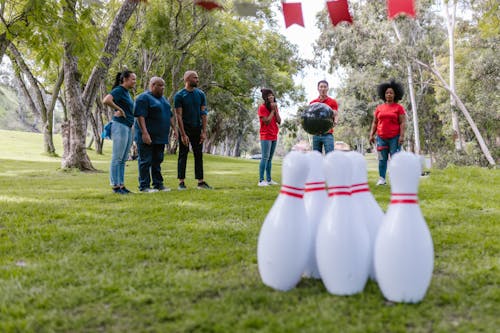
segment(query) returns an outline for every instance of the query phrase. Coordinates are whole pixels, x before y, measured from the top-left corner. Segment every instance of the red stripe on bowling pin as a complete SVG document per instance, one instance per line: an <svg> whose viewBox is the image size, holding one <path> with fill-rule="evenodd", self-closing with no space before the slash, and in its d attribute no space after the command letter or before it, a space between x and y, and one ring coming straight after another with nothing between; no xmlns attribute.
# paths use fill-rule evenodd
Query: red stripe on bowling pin
<svg viewBox="0 0 500 333"><path fill-rule="evenodd" d="M369 192L369 190L368 183L358 183L360 184L355 184L351 185L351 194L354 194L364 192Z"/></svg>
<svg viewBox="0 0 500 333"><path fill-rule="evenodd" d="M287 195L298 198L302 199L304 194L304 188L300 188L284 185L282 185L280 192L282 194Z"/></svg>
<svg viewBox="0 0 500 333"><path fill-rule="evenodd" d="M418 204L418 200L417 195L416 193L392 193L391 195L391 199L390 203L393 204Z"/></svg>
<svg viewBox="0 0 500 333"><path fill-rule="evenodd" d="M321 181L319 182L309 182L305 184L305 192L326 191L325 185L325 181Z"/></svg>
<svg viewBox="0 0 500 333"><path fill-rule="evenodd" d="M328 195L329 197L338 196L350 196L351 194L351 190L350 186L334 186L332 187L328 187Z"/></svg>

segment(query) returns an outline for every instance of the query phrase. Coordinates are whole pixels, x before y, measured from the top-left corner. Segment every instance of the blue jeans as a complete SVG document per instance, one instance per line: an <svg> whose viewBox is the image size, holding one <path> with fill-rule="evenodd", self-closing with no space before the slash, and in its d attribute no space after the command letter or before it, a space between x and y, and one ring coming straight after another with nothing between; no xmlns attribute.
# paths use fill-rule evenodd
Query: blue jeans
<svg viewBox="0 0 500 333"><path fill-rule="evenodd" d="M271 181L272 160L276 147L277 141L265 140L261 140L261 158L259 168L259 181L264 181L264 173L265 171L267 176L266 180Z"/></svg>
<svg viewBox="0 0 500 333"><path fill-rule="evenodd" d="M111 136L113 143L112 152L112 156L110 168L110 185L115 186L124 185L124 177L125 165L128 158L130 148L132 141L132 128L128 126L118 122L113 122L111 130Z"/></svg>
<svg viewBox="0 0 500 333"><path fill-rule="evenodd" d="M318 135L314 135L313 138L313 150L319 151L321 154L323 151L323 146L326 154L334 150L334 138L333 134L329 133L326 134Z"/></svg>
<svg viewBox="0 0 500 333"><path fill-rule="evenodd" d="M396 153L400 151L401 147L399 144L399 135L389 139L382 139L377 134L376 138L378 155L379 165L379 173L380 177L386 179L387 164L389 156L393 156Z"/></svg>
<svg viewBox="0 0 500 333"><path fill-rule="evenodd" d="M152 178L152 183L154 188L160 188L163 184L163 178L161 174L161 164L164 159L164 154L165 144L154 144L148 145L141 142L138 146L138 157L139 179L139 188L142 190L150 187L150 183Z"/></svg>

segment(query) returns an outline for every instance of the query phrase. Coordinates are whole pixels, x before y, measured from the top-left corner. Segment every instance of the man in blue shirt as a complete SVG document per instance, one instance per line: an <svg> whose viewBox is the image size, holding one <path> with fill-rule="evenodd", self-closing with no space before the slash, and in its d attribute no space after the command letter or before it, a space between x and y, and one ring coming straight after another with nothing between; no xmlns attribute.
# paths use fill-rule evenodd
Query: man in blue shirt
<svg viewBox="0 0 500 333"><path fill-rule="evenodd" d="M178 169L179 190L186 190L185 177L187 158L189 151L189 145L190 143L193 151L195 168L195 177L198 181L198 189L212 189L204 180L202 153L203 143L206 139L207 118L206 99L204 92L197 88L199 80L196 72L191 70L184 73L184 77L185 87L174 95L174 105L177 116L180 137L179 144Z"/></svg>
<svg viewBox="0 0 500 333"><path fill-rule="evenodd" d="M159 77L154 77L150 79L149 90L138 96L135 103L134 115L137 119L135 123L135 140L137 144L138 152L139 184L139 188L140 192L147 193L161 191L169 191L171 190L163 185L163 178L161 174L161 164L164 158L164 154L165 144L168 144L171 125L176 136L174 119L170 104L163 95L165 84L164 80ZM149 187L152 178L153 189Z"/></svg>

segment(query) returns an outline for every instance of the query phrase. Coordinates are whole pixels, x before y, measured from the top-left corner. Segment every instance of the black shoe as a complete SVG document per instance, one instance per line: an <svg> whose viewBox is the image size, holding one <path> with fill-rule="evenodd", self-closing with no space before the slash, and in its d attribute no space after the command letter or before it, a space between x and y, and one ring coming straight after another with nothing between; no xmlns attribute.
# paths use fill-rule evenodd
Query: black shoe
<svg viewBox="0 0 500 333"><path fill-rule="evenodd" d="M125 187L121 187L120 189L123 193L121 194L128 194L133 193Z"/></svg>
<svg viewBox="0 0 500 333"><path fill-rule="evenodd" d="M213 188L207 184L207 183L203 181L203 182L198 183L198 184L197 188L200 189L206 189L210 190Z"/></svg>
<svg viewBox="0 0 500 333"><path fill-rule="evenodd" d="M180 182L178 188L178 190L185 190L187 189L184 182Z"/></svg>
<svg viewBox="0 0 500 333"><path fill-rule="evenodd" d="M124 193L120 187L115 187L117 188L112 188L113 192L113 193L118 194L126 194L125 191Z"/></svg>
<svg viewBox="0 0 500 333"><path fill-rule="evenodd" d="M168 187L163 186L165 185L162 185L154 187L154 189L159 190L157 191L168 192L172 190Z"/></svg>

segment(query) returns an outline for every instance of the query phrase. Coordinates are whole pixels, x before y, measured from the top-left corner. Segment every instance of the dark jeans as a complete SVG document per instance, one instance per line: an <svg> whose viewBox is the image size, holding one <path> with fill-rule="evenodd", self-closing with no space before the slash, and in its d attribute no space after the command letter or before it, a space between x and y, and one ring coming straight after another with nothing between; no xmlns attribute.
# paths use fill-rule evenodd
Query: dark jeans
<svg viewBox="0 0 500 333"><path fill-rule="evenodd" d="M203 145L200 141L200 137L202 128L200 127L192 127L188 125L184 124L184 129L189 139L193 152L194 157L195 173L195 178L199 180L204 178L203 166L202 149ZM180 132L179 135L179 145L178 168L178 179L185 179L187 158L189 151L189 145L187 146L182 143Z"/></svg>
<svg viewBox="0 0 500 333"><path fill-rule="evenodd" d="M141 189L150 188L151 177L152 178L153 188L160 188L163 184L163 178L161 174L161 164L164 159L164 154L165 144L155 144L147 145L141 142L138 146L138 157L139 179L139 188Z"/></svg>
<svg viewBox="0 0 500 333"><path fill-rule="evenodd" d="M388 159L401 150L401 147L398 142L400 134L390 139L382 139L377 134L376 138L378 155L379 163L379 176L385 179L386 175Z"/></svg>

